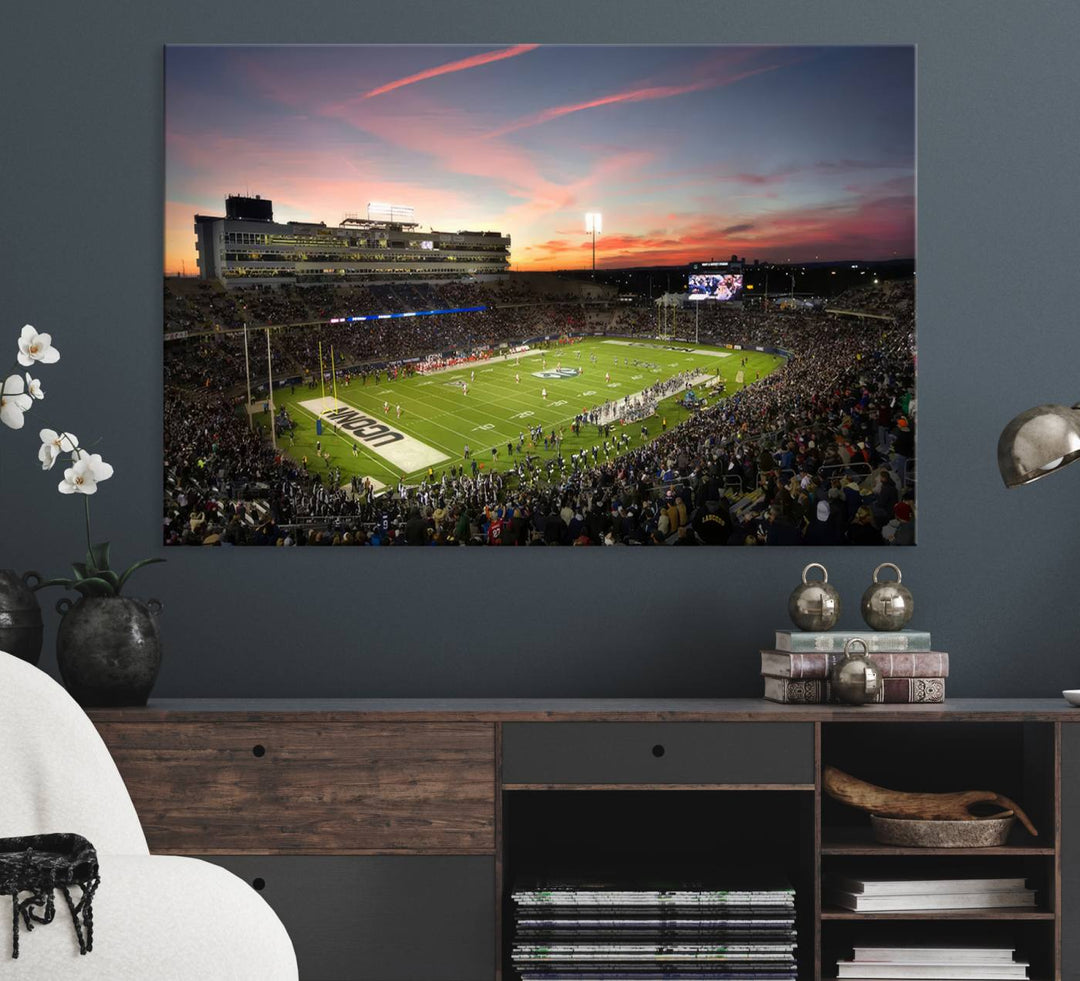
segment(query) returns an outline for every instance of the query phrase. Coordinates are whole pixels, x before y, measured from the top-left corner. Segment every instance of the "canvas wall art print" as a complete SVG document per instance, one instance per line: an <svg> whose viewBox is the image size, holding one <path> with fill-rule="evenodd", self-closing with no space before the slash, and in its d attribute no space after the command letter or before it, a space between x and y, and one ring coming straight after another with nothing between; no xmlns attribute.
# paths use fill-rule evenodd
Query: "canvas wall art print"
<svg viewBox="0 0 1080 981"><path fill-rule="evenodd" d="M311 547L912 545L916 530L915 249L915 49L911 46L519 45L168 46L165 51L164 354L164 541L170 545Z"/></svg>

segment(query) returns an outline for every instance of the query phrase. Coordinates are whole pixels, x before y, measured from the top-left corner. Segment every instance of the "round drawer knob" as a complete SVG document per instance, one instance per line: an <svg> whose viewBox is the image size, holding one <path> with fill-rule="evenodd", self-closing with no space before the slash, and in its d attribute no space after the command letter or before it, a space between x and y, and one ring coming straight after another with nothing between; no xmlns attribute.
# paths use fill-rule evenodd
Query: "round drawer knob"
<svg viewBox="0 0 1080 981"><path fill-rule="evenodd" d="M664 746L660 744L652 746L652 756L659 758L664 756L666 751Z"/></svg>
<svg viewBox="0 0 1080 981"><path fill-rule="evenodd" d="M257 744L252 748L252 752L254 756L260 758L266 755L266 748L261 744Z"/></svg>
<svg viewBox="0 0 1080 981"><path fill-rule="evenodd" d="M252 886L256 891L260 891L264 890L266 885L265 880L261 877L257 877L252 880Z"/></svg>

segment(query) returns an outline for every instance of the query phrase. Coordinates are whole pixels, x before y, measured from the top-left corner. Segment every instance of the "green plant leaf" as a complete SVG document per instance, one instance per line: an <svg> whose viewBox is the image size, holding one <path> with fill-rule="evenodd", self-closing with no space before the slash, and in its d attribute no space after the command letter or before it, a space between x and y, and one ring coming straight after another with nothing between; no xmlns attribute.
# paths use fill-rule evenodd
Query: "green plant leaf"
<svg viewBox="0 0 1080 981"><path fill-rule="evenodd" d="M85 563L75 562L77 563L72 563L72 568L75 574L75 579L77 580L85 578L89 575L87 567Z"/></svg>
<svg viewBox="0 0 1080 981"><path fill-rule="evenodd" d="M55 578L44 580L31 588L35 591L46 587L55 586L62 586L66 588L73 588L78 580L63 578Z"/></svg>
<svg viewBox="0 0 1080 981"><path fill-rule="evenodd" d="M143 567L152 564L165 562L165 558L159 558L155 557L138 561L128 568L120 577L116 589L116 593L119 594L124 585L134 572Z"/></svg>
<svg viewBox="0 0 1080 981"><path fill-rule="evenodd" d="M109 583L115 593L119 591L120 585L119 576L114 572L108 569L103 569L97 571L97 577L104 580Z"/></svg>
<svg viewBox="0 0 1080 981"><path fill-rule="evenodd" d="M103 579L94 577L90 577L73 584L71 588L79 592L85 597L110 597L116 595L116 591L110 583Z"/></svg>
<svg viewBox="0 0 1080 981"><path fill-rule="evenodd" d="M87 566L91 573L107 570L110 568L109 562L110 554L110 542L106 542L93 545L87 556Z"/></svg>

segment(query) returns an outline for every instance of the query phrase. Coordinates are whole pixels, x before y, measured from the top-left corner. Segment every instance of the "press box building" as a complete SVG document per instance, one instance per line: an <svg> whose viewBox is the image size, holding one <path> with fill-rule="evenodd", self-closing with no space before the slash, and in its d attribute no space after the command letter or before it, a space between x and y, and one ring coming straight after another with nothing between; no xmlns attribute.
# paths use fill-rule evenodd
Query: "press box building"
<svg viewBox="0 0 1080 981"><path fill-rule="evenodd" d="M200 278L219 280L228 287L269 282L305 284L368 281L451 279L473 276L507 275L509 269L510 237L494 231L421 231L417 223L402 219L412 217L412 209L386 208L385 218L369 209L368 217L346 216L337 228L314 222L275 222L270 199L234 195L226 198L226 216L195 215L196 249Z"/></svg>

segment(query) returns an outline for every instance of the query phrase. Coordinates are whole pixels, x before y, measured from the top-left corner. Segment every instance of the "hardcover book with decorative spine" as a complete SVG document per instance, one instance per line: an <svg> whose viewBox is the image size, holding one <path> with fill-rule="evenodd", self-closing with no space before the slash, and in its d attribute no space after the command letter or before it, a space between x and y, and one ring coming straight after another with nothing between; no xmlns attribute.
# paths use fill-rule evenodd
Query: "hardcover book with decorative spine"
<svg viewBox="0 0 1080 981"><path fill-rule="evenodd" d="M884 678L882 690L873 702L890 704L941 703L945 701L945 678ZM769 700L789 704L822 704L836 701L832 694L830 681L824 680L798 680L765 676L764 697Z"/></svg>
<svg viewBox="0 0 1080 981"><path fill-rule="evenodd" d="M832 666L842 658L842 653L808 652L793 652L761 650L761 674L772 677L798 679L827 679ZM874 652L869 655L871 661L877 666L884 678L946 678L949 673L949 656L947 652L927 651L910 651L906 652Z"/></svg>

